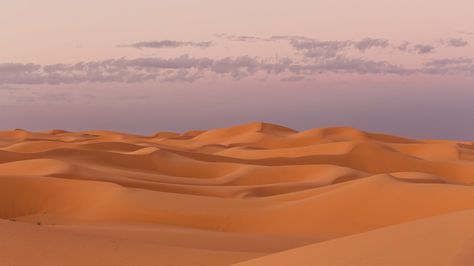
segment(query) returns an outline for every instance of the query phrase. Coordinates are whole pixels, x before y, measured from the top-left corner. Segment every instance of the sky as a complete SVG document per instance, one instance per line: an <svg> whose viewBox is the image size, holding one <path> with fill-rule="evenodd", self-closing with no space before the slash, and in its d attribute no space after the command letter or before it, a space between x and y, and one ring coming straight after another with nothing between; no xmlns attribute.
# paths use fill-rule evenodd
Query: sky
<svg viewBox="0 0 474 266"><path fill-rule="evenodd" d="M161 131L181 131L222 127L255 121L265 121L284 125L301 130L318 127L351 126L370 131L379 131L411 137L474 140L474 103L474 16L474 2L470 0L435 1L421 0L312 0L272 1L162 0L158 1L144 0L125 1L97 0L70 1L66 0L1 0L0 17L0 129L22 128L30 130L45 130L56 128L71 130L104 129L145 134Z"/></svg>

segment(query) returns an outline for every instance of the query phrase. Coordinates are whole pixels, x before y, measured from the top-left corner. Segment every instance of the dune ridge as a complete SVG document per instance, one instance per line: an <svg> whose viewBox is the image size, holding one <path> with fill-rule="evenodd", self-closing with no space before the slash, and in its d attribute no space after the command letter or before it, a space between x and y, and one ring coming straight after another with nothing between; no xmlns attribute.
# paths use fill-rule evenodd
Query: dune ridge
<svg viewBox="0 0 474 266"><path fill-rule="evenodd" d="M468 233L474 207L474 142L419 140L343 127L313 129L300 132L280 125L257 122L227 128L189 131L184 133L162 132L146 136L98 130L77 132L56 130L35 133L20 129L0 132L0 232L8 237L1 241L0 261L6 261L7 265L218 265L312 265L317 262L323 265L366 265L377 262L387 266L408 263L414 265L473 265L474 259L466 250L473 246ZM452 248L435 264L423 252L418 261L413 251L420 245L434 252L445 246L432 243L446 240ZM423 236L430 235L424 242L413 242L410 249L401 247L410 241L410 235L419 227L427 228ZM356 247L362 243L379 243L377 256ZM352 250L346 260L336 259L339 247ZM387 250L396 237L398 254ZM40 256L55 250L58 256ZM27 242L32 234L38 240ZM456 232L449 233L451 226L456 226ZM313 257L322 253L330 255ZM78 260L67 260L72 256Z"/></svg>

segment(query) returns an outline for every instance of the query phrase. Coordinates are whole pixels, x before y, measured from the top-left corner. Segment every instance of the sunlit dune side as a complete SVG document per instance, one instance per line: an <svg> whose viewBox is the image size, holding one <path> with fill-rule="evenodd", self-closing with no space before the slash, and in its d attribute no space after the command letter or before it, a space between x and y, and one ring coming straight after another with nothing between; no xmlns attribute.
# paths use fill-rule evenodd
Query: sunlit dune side
<svg viewBox="0 0 474 266"><path fill-rule="evenodd" d="M164 132L146 136L98 130L78 132L55 130L43 132L29 132L21 129L0 131L0 261L9 265L230 265L236 263L253 265L474 265L474 258L468 250L473 249L474 203L474 142L418 140L342 127L314 129L299 132L286 127L265 123L250 123L229 128L189 131L185 133Z"/></svg>
<svg viewBox="0 0 474 266"><path fill-rule="evenodd" d="M384 228L372 231L297 248L251 260L246 262L235 264L235 266L280 265L323 265L327 266L346 265L360 266L375 265L397 266L402 265L439 266L453 265L466 266L473 265L474 259L474 232L470 229L474 223L474 210L463 212L458 212Z"/></svg>

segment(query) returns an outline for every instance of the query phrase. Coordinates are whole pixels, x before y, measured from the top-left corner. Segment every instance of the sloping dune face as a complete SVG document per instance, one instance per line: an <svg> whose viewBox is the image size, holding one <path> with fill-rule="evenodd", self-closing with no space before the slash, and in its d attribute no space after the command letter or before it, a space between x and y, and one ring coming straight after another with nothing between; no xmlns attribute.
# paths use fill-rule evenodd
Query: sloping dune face
<svg viewBox="0 0 474 266"><path fill-rule="evenodd" d="M183 134L166 132L143 136L105 131L70 132L59 130L44 132L29 132L19 129L0 133L0 264L11 265L230 265L238 262L244 265L473 265L474 235L474 142L418 140L366 132L346 127L315 129L300 132L283 126L264 123L252 123L234 127L201 131L189 131ZM429 257L434 252L439 258Z"/></svg>

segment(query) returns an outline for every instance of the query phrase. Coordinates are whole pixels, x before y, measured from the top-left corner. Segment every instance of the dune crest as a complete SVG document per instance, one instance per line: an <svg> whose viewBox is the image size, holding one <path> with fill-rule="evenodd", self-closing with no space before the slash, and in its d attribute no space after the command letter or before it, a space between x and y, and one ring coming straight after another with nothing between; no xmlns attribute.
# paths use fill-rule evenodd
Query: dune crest
<svg viewBox="0 0 474 266"><path fill-rule="evenodd" d="M468 250L473 246L473 236L467 233L473 223L474 195L474 147L472 142L418 140L344 127L313 129L299 132L283 126L259 122L226 128L189 131L184 133L162 132L146 136L98 130L77 132L58 130L31 132L20 129L0 132L0 233L10 241L1 243L0 260L10 265L105 265L232 265L325 265L370 265L376 262L382 265L474 265L474 259ZM372 254L359 243L369 243L376 253ZM40 256L53 250L59 251L57 256ZM351 249L347 256L340 256L341 249ZM36 240L29 242L29 236L34 236ZM430 253L438 254L428 259ZM417 252L421 245L424 252ZM50 247L40 243L51 243Z"/></svg>

